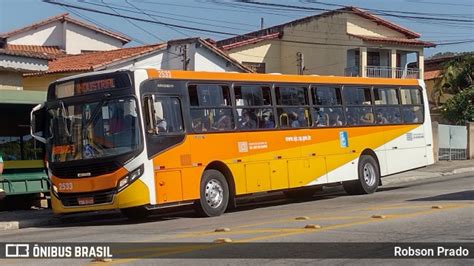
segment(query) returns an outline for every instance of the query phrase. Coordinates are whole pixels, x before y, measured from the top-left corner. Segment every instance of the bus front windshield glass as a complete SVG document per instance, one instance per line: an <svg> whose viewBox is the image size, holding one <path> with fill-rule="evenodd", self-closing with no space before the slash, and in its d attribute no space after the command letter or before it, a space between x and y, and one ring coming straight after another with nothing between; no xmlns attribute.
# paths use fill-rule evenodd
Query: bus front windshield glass
<svg viewBox="0 0 474 266"><path fill-rule="evenodd" d="M129 98L105 100L98 102L75 104L68 105L61 101L58 106L48 109L49 121L50 119L48 136L50 151L51 162L62 162L106 157L124 154L136 150L140 143L138 120L136 103L135 98Z"/></svg>

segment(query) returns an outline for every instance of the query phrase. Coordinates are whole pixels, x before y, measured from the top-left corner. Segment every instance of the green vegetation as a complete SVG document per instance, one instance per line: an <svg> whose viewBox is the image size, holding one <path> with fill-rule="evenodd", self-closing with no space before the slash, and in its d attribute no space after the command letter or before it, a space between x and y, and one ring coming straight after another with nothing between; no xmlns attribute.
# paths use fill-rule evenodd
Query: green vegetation
<svg viewBox="0 0 474 266"><path fill-rule="evenodd" d="M474 77L474 55L470 54L455 58L443 64L443 68L440 77L435 85L435 89L440 96L446 93L455 94L441 108L443 117L456 124L462 124L468 121L474 121L474 87L473 83Z"/></svg>

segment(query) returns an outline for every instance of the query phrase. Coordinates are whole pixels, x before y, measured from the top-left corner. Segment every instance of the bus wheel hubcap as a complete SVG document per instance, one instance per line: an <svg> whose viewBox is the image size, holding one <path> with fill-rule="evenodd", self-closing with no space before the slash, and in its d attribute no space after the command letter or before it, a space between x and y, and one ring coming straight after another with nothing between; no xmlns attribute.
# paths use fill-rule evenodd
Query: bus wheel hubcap
<svg viewBox="0 0 474 266"><path fill-rule="evenodd" d="M365 183L369 186L373 186L375 184L376 180L375 167L371 164L368 163L364 165L363 170L363 174Z"/></svg>
<svg viewBox="0 0 474 266"><path fill-rule="evenodd" d="M224 196L224 192L221 184L219 181L215 179L211 179L206 185L205 191L205 195L207 203L210 207L215 208L219 207L221 204L223 200Z"/></svg>

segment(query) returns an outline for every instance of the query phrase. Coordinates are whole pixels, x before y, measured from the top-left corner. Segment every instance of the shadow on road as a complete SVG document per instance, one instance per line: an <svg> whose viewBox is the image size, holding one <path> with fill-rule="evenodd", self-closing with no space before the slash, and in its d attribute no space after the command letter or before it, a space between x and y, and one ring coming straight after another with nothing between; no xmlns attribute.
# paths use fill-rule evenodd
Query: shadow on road
<svg viewBox="0 0 474 266"><path fill-rule="evenodd" d="M451 201L470 200L474 200L474 190L465 190L467 191L462 191L434 196L430 197L421 198L409 200L407 201Z"/></svg>

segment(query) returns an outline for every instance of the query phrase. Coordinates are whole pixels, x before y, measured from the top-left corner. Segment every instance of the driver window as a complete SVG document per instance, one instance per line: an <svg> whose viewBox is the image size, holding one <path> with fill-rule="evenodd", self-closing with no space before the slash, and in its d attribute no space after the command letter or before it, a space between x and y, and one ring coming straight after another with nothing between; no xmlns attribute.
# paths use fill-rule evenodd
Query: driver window
<svg viewBox="0 0 474 266"><path fill-rule="evenodd" d="M179 133L184 132L184 128L181 109L180 102L177 97L151 97L154 98L153 103L153 108L152 112L153 116L153 125L155 134L170 133Z"/></svg>

